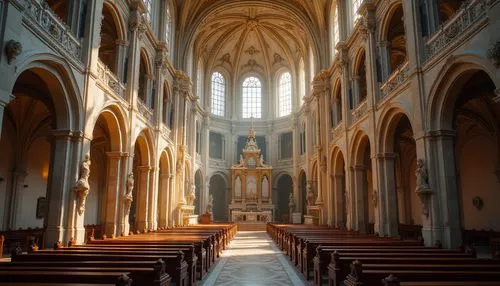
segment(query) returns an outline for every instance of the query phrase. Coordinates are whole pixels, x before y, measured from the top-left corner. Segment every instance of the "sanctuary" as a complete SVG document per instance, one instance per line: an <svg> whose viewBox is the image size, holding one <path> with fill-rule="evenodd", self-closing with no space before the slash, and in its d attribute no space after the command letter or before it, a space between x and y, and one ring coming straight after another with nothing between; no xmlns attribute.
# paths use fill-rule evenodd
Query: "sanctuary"
<svg viewBox="0 0 500 286"><path fill-rule="evenodd" d="M231 203L229 207L231 221L241 223L266 223L274 220L274 213L275 209L272 198L272 167L268 165L264 164L264 159L256 140L256 132L252 126L249 130L246 144L240 155L240 163L232 166L232 182Z"/></svg>

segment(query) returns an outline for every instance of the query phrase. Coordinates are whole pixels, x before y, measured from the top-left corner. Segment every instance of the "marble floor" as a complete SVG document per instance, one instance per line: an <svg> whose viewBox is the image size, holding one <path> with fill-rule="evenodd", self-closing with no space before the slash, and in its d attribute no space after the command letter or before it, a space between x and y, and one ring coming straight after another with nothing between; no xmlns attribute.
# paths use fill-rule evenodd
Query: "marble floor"
<svg viewBox="0 0 500 286"><path fill-rule="evenodd" d="M284 256L265 231L239 231L236 236L223 253L220 259L201 284L202 286L222 285L254 286L261 285L308 285L296 271L294 267L290 264L288 257Z"/></svg>

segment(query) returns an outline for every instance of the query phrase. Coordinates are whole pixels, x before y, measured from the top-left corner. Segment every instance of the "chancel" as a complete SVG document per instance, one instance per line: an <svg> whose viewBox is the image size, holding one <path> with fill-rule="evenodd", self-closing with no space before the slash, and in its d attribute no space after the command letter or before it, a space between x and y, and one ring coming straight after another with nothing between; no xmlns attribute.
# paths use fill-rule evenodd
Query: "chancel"
<svg viewBox="0 0 500 286"><path fill-rule="evenodd" d="M7 0L0 2L0 285L318 285L479 285L500 285L500 54L500 0Z"/></svg>

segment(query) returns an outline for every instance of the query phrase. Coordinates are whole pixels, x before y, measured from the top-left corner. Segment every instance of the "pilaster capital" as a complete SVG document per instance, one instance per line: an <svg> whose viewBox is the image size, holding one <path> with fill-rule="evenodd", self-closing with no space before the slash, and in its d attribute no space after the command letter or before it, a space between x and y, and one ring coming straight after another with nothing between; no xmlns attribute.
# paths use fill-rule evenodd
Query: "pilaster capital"
<svg viewBox="0 0 500 286"><path fill-rule="evenodd" d="M439 139L446 139L451 140L455 139L455 138L457 134L455 130L436 130L434 131L429 131L426 135L426 137L429 137L436 140Z"/></svg>
<svg viewBox="0 0 500 286"><path fill-rule="evenodd" d="M139 166L137 167L138 171L142 173L149 172L151 169L151 167L146 165L142 165L144 166Z"/></svg>
<svg viewBox="0 0 500 286"><path fill-rule="evenodd" d="M119 151L109 151L111 152L106 152L107 157L110 158L120 159L124 157L127 157L127 153Z"/></svg>
<svg viewBox="0 0 500 286"><path fill-rule="evenodd" d="M120 39L117 39L115 42L116 45L121 46L127 46L129 45L129 41L124 40Z"/></svg>

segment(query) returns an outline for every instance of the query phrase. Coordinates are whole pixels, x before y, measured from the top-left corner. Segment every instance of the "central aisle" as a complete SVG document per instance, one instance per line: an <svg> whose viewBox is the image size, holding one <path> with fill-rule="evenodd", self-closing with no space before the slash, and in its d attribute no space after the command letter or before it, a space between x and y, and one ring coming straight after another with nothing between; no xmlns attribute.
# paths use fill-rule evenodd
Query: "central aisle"
<svg viewBox="0 0 500 286"><path fill-rule="evenodd" d="M240 286L261 285L305 285L287 259L281 252L270 238L265 231L239 231L226 250L222 254L220 259L208 276L202 285L206 286L217 285L236 285Z"/></svg>

